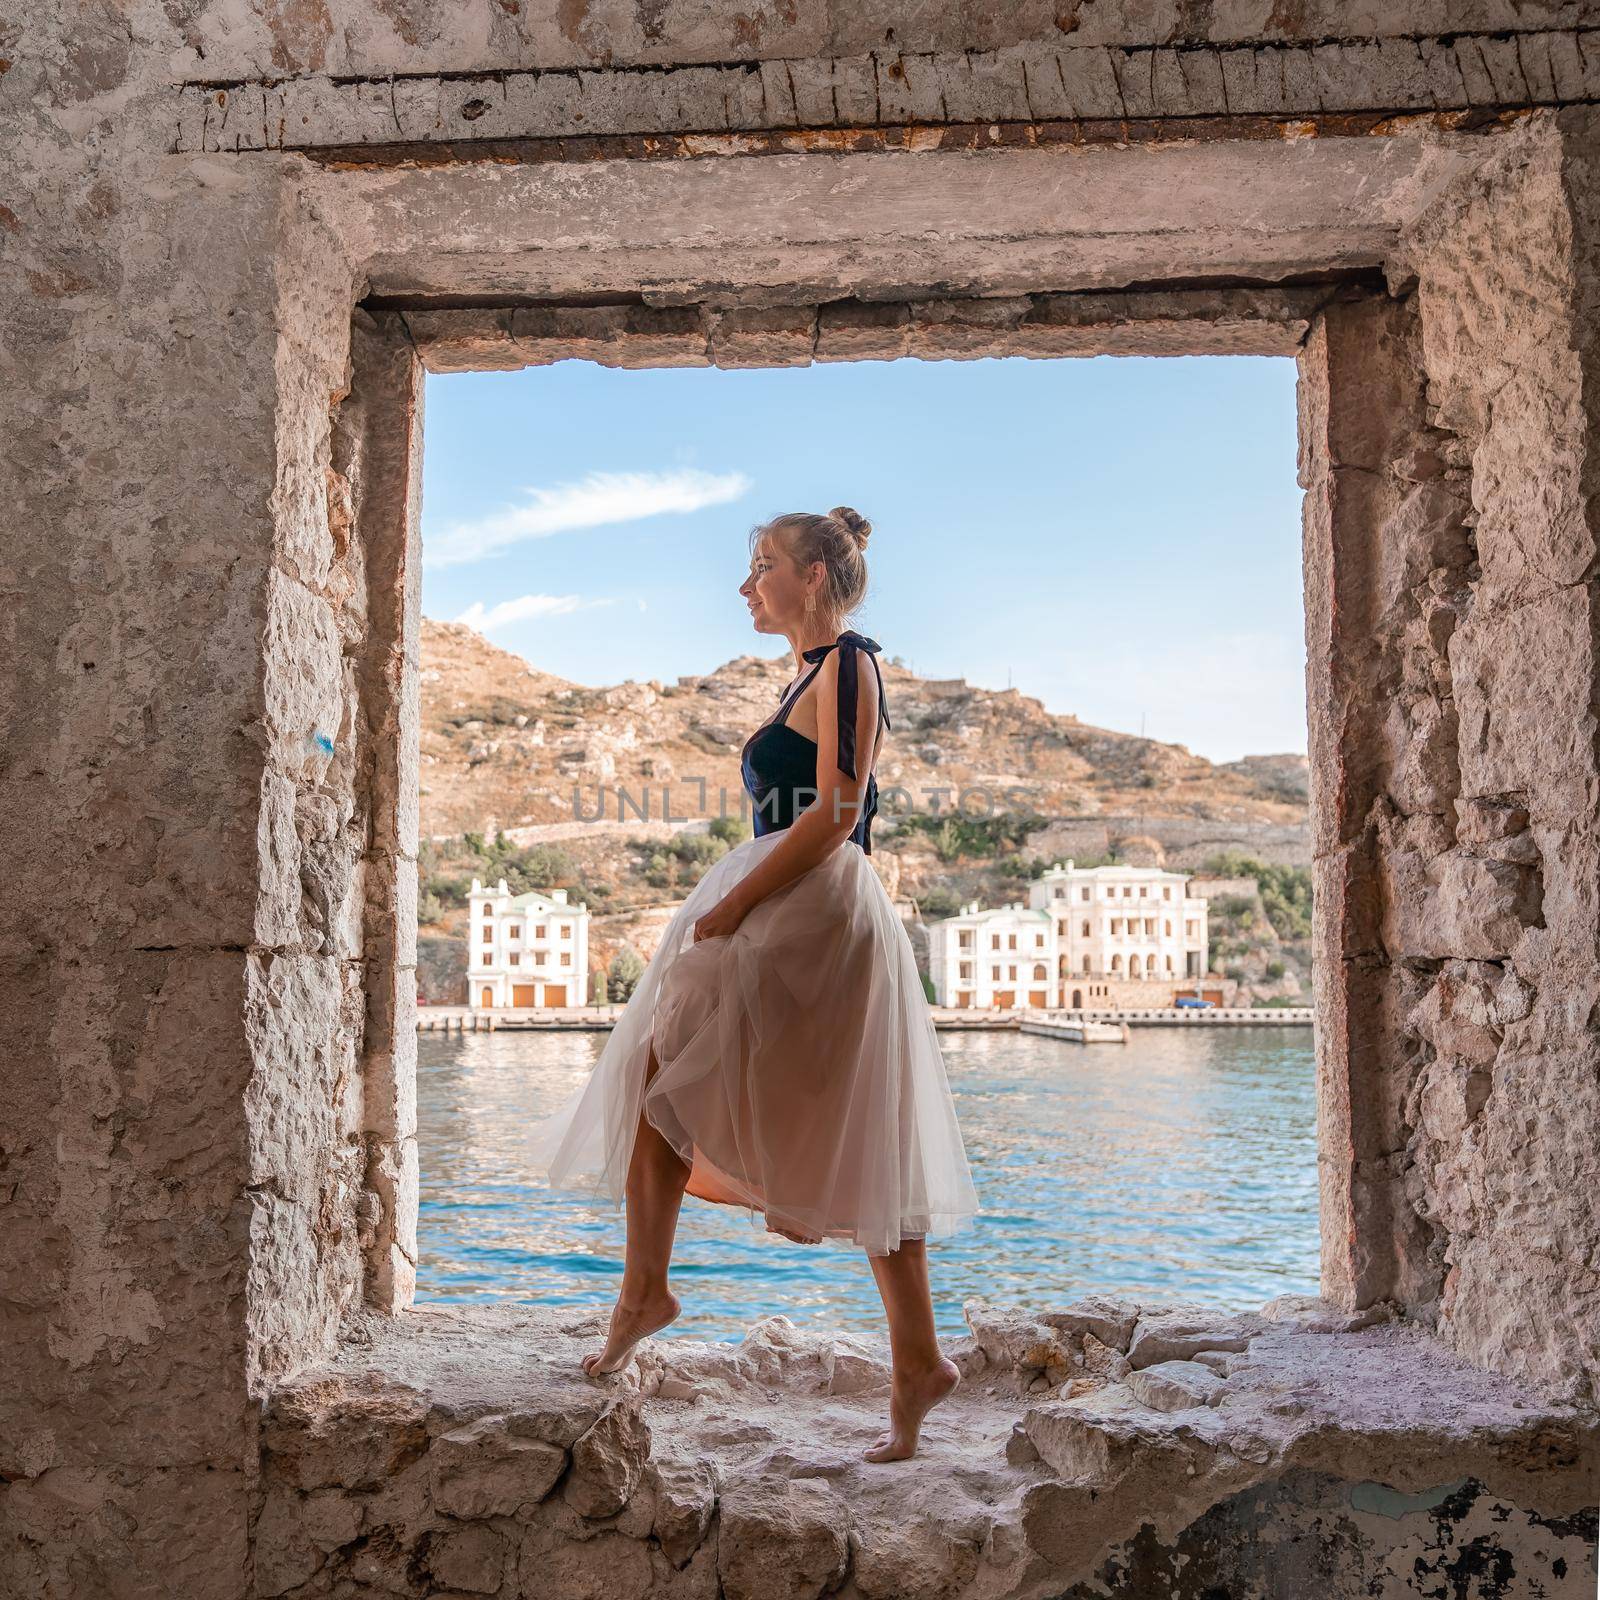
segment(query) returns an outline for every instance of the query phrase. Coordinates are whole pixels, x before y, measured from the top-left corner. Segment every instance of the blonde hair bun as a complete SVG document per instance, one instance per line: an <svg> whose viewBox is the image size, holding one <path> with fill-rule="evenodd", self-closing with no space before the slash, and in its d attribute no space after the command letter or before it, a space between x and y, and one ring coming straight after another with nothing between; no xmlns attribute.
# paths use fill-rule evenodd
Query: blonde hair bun
<svg viewBox="0 0 1600 1600"><path fill-rule="evenodd" d="M872 528L871 523L852 508L847 506L839 506L832 509L828 515L847 530L862 550L866 547Z"/></svg>

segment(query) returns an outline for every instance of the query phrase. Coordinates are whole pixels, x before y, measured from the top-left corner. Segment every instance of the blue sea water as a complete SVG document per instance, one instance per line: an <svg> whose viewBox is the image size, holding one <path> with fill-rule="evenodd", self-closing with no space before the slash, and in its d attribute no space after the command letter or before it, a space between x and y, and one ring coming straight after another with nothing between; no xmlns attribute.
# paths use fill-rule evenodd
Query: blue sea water
<svg viewBox="0 0 1600 1600"><path fill-rule="evenodd" d="M1312 1036L1309 1027L1135 1029L1128 1046L1082 1046L1009 1032L939 1034L982 1209L971 1230L929 1247L935 1306L941 1335L965 1331L960 1306L969 1297L1047 1308L1090 1291L1251 1307L1278 1293L1316 1293L1319 1261ZM503 1300L609 1308L620 1278L624 1236L621 1212L548 1191L525 1161L526 1125L555 1108L591 1069L607 1034L499 1032L419 1036L419 1143L421 1154L418 1301L448 1302ZM673 1278L685 1310L674 1331L699 1338L736 1339L757 1318L780 1310L798 1322L881 1331L882 1313L866 1258L846 1245L799 1246L767 1234L743 1212L688 1199L684 1205Z"/></svg>

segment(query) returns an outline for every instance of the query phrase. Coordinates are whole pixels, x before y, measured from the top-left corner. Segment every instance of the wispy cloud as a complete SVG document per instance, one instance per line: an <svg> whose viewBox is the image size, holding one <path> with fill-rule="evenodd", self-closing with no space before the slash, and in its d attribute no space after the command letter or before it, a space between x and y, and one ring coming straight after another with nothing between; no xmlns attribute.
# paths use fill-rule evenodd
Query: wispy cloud
<svg viewBox="0 0 1600 1600"><path fill-rule="evenodd" d="M485 558L511 545L572 530L630 522L667 513L688 513L738 499L751 488L751 480L742 472L712 473L686 467L665 472L591 473L578 482L526 489L527 503L507 507L476 520L457 523L423 538L424 566L439 567L463 564Z"/></svg>
<svg viewBox="0 0 1600 1600"><path fill-rule="evenodd" d="M482 602L475 602L453 619L485 634L508 625L537 618L566 614L584 608L612 603L609 599L585 600L575 595L553 595L531 594L485 606Z"/></svg>

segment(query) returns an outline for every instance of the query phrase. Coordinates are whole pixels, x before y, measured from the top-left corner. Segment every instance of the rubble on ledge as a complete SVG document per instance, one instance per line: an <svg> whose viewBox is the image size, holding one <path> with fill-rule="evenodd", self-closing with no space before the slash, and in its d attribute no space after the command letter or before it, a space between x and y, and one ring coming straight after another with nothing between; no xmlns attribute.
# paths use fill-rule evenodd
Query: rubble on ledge
<svg viewBox="0 0 1600 1600"><path fill-rule="evenodd" d="M1440 1487L1470 1482L1531 1516L1543 1542L1532 1558L1575 1573L1586 1564L1584 1514L1600 1480L1600 1419L1465 1364L1417 1328L1341 1313L1316 1300L1282 1299L1248 1314L1092 1300L1044 1313L969 1303L970 1337L946 1345L965 1375L958 1393L930 1417L915 1461L873 1466L860 1458L882 1428L889 1376L883 1350L868 1338L805 1331L779 1315L754 1325L738 1345L657 1338L625 1372L594 1382L578 1366L602 1333L603 1315L517 1306L418 1309L396 1318L361 1315L336 1361L280 1387L265 1406L260 1595L534 1595L810 1600L825 1594L917 1600L1063 1594L1137 1536L1171 1540L1229 1497L1292 1474L1436 1506Z"/></svg>

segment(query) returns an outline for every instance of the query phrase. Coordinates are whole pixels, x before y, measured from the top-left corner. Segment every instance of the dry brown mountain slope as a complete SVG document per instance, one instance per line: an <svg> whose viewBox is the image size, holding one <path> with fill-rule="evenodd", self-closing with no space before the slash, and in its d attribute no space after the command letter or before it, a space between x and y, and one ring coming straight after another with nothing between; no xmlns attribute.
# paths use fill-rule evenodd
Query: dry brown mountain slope
<svg viewBox="0 0 1600 1600"><path fill-rule="evenodd" d="M741 800L739 750L748 733L771 712L791 673L787 657L740 656L701 676L600 687L579 685L540 671L464 625L423 619L422 830L425 836L573 821L575 815L617 817L620 793L659 819L668 800L673 818L716 816L722 791L735 814ZM1181 747L1089 726L1014 689L992 691L955 680L923 680L890 659L882 665L893 726L877 768L880 790L903 789L917 805L947 809L962 791L1024 788L1025 803L1011 807L1053 817L1109 814L1289 825L1304 822L1303 757L1273 756L1217 766Z"/></svg>

